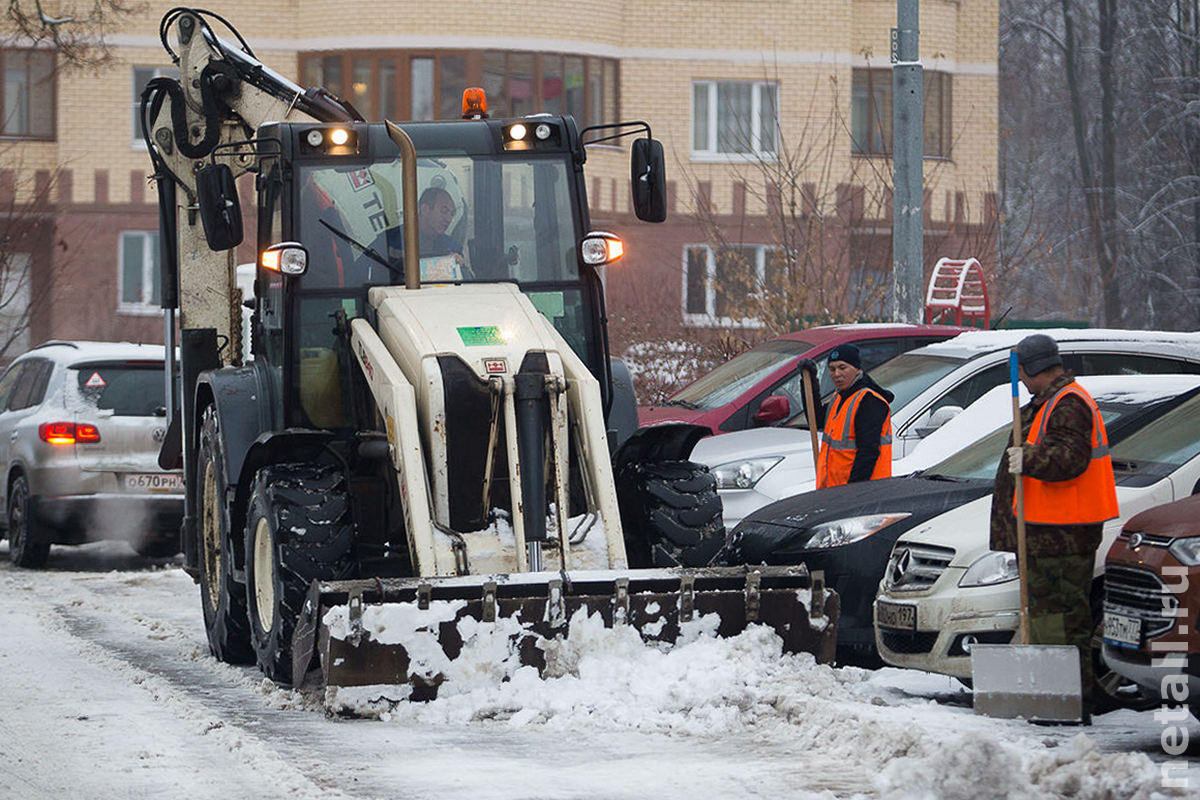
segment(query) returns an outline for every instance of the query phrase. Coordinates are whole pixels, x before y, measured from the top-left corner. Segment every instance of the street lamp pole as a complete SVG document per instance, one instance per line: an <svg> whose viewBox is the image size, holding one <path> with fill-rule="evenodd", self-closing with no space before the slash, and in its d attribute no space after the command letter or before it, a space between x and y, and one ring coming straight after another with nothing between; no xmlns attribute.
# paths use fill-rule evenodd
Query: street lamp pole
<svg viewBox="0 0 1200 800"><path fill-rule="evenodd" d="M893 65L893 157L894 165L892 318L899 322L922 322L923 288L923 68L919 60L919 0L897 0L897 27L891 30L891 58Z"/></svg>

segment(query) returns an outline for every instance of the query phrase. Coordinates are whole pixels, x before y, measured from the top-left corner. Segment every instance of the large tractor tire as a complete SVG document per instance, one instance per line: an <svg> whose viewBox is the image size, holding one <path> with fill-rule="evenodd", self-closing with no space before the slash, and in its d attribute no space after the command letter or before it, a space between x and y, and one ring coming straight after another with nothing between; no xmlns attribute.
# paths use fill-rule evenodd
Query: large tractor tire
<svg viewBox="0 0 1200 800"><path fill-rule="evenodd" d="M197 502L200 530L200 582L204 621L210 650L221 661L233 664L253 663L244 587L236 582L234 577L235 565L230 534L230 521L224 498L226 482L223 448L216 409L210 405L202 412L196 468L200 491Z"/></svg>
<svg viewBox="0 0 1200 800"><path fill-rule="evenodd" d="M47 532L32 515L31 495L27 478L23 475L18 475L13 481L9 491L8 504L8 534L11 562L17 566L27 568L40 568L46 564L50 548L50 537Z"/></svg>
<svg viewBox="0 0 1200 800"><path fill-rule="evenodd" d="M293 664L292 651L293 634L312 579L335 580L350 577L353 567L351 553L354 537L354 528L343 474L335 468L296 464L267 467L257 472L249 505L245 534L247 561L247 593L252 644L259 667L270 679L283 684L292 683Z"/></svg>
<svg viewBox="0 0 1200 800"><path fill-rule="evenodd" d="M676 460L625 466L618 477L619 497L629 559L633 567L702 567L710 564L724 544L725 531L722 519L722 503L716 492L716 480L706 466L689 461Z"/></svg>

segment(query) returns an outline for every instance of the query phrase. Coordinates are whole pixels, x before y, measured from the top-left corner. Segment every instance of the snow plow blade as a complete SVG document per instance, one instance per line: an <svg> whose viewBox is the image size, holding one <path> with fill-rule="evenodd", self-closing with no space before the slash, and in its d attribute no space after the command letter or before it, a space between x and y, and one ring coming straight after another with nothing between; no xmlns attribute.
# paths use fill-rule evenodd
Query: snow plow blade
<svg viewBox="0 0 1200 800"><path fill-rule="evenodd" d="M507 652L542 672L546 655L540 644L567 635L569 622L575 614L600 615L606 627L630 624L646 642L674 643L690 621L718 614L717 637L735 636L752 624L767 624L782 638L784 652L809 652L821 663L833 661L839 605L837 594L825 588L822 574L812 576L803 565L783 567L726 567L689 570L667 569L526 573L502 575L313 582L295 630L293 642L294 682L300 687L316 649L325 687L408 686L408 700L431 700L446 677L444 668L462 653L464 621L468 633L489 622L508 639Z"/></svg>

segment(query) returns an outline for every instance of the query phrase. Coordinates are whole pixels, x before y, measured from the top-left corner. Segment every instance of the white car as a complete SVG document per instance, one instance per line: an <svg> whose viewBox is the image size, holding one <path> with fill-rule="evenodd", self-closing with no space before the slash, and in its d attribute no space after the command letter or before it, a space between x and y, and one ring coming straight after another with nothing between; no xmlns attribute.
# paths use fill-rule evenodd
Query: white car
<svg viewBox="0 0 1200 800"><path fill-rule="evenodd" d="M871 372L872 379L896 395L892 402L893 458L898 460L913 451L921 440L952 419L991 388L1009 382L1008 352L1031 330L973 331L896 356ZM718 490L723 502L725 527L731 529L752 511L771 502L815 488L815 468L806 415L802 412L780 426L733 432L700 440L690 458L709 467L716 477ZM1078 375L1125 374L1200 373L1200 333L1090 329L1049 329L1036 332L1050 334L1058 343L1065 367Z"/></svg>
<svg viewBox="0 0 1200 800"><path fill-rule="evenodd" d="M894 547L875 600L874 615L877 651L886 663L969 679L971 675L969 648L975 643L1010 643L1018 627L1019 586L1015 554L989 550L991 494L933 517L900 537ZM1196 493L1200 488L1200 393L1196 395L1111 447L1120 512L1119 517L1104 524L1103 541L1098 550L1092 591L1094 616L1100 617L1104 557L1127 519L1143 510Z"/></svg>

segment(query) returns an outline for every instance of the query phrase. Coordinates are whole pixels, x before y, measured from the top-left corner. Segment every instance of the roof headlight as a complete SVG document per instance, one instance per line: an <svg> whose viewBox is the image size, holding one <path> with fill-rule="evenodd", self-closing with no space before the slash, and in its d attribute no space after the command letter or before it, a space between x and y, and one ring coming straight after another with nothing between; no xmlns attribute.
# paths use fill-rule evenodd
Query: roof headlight
<svg viewBox="0 0 1200 800"><path fill-rule="evenodd" d="M514 123L509 129L509 135L512 140L520 141L525 139L528 132L526 126L522 123Z"/></svg>
<svg viewBox="0 0 1200 800"><path fill-rule="evenodd" d="M324 138L322 131L318 129L313 129L308 132L306 138L308 145L314 148L320 147L323 142Z"/></svg>
<svg viewBox="0 0 1200 800"><path fill-rule="evenodd" d="M536 126L534 133L535 137L539 140L545 140L550 137L552 130L549 124L541 123Z"/></svg>
<svg viewBox="0 0 1200 800"><path fill-rule="evenodd" d="M332 144L338 146L345 145L349 139L349 132L343 128L338 128L331 131L330 136L330 140Z"/></svg>

